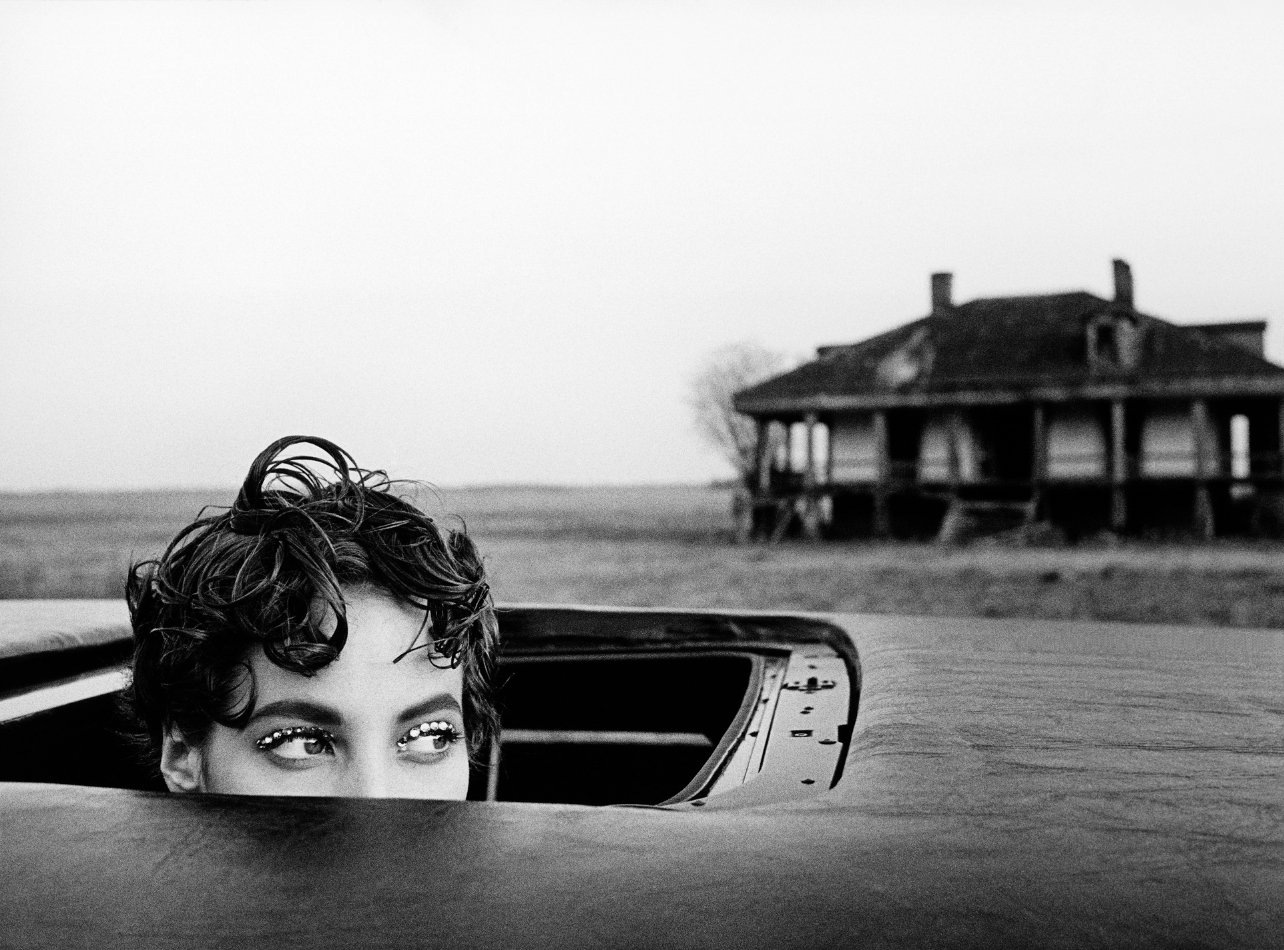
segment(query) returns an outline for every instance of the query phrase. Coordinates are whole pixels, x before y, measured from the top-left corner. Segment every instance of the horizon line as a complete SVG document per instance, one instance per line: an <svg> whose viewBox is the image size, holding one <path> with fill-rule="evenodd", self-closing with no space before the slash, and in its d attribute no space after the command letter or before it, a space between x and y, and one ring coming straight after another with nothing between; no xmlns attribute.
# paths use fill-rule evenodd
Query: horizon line
<svg viewBox="0 0 1284 950"><path fill-rule="evenodd" d="M675 481L532 482L508 481L445 484L412 479L399 480L406 483L440 491L497 490L525 489L530 490L578 490L644 488L710 488L729 487L737 481L736 477L728 476L701 480ZM0 488L0 496L37 495L118 495L164 493L235 493L240 486L181 486L144 487L78 487L66 486L35 488Z"/></svg>

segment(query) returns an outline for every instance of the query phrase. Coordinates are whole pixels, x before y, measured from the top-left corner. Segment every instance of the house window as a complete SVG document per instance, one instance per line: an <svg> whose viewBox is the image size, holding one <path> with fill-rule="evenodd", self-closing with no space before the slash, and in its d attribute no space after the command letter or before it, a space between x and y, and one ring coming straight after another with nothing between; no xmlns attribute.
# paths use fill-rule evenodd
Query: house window
<svg viewBox="0 0 1284 950"><path fill-rule="evenodd" d="M1251 473L1250 426L1248 417L1243 414L1237 414L1230 419L1230 452L1231 474L1234 479L1244 479L1249 477Z"/></svg>

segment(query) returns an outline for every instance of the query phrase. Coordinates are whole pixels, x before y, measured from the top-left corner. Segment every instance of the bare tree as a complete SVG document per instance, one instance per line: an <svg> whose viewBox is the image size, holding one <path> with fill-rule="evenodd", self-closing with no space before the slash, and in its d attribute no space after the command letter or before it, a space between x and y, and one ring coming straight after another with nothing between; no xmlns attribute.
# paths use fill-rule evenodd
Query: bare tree
<svg viewBox="0 0 1284 950"><path fill-rule="evenodd" d="M737 342L720 347L709 355L691 379L688 401L692 410L697 431L720 452L742 477L753 471L756 446L756 427L752 419L735 411L732 400L736 392L790 369L795 365L795 360L782 352L770 350L754 342Z"/></svg>

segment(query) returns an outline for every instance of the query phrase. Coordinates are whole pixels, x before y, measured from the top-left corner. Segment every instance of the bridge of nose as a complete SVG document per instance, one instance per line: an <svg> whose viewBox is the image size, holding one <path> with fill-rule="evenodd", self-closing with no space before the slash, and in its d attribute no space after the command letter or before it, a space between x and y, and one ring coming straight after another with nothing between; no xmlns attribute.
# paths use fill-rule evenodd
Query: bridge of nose
<svg viewBox="0 0 1284 950"><path fill-rule="evenodd" d="M396 749L384 730L369 726L357 729L350 739L348 754L345 758L343 774L335 794L351 797L387 797L392 794L393 774L396 764L394 760Z"/></svg>

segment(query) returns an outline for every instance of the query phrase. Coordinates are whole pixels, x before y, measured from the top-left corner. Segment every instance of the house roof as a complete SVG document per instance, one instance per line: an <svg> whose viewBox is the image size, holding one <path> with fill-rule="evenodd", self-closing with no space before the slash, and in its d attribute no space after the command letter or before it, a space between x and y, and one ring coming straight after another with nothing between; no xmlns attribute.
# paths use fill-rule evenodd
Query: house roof
<svg viewBox="0 0 1284 950"><path fill-rule="evenodd" d="M1184 381L1254 380L1284 394L1284 369L1246 348L1211 332L1128 310L1088 292L977 299L951 307L855 344L820 347L818 359L737 393L736 407L749 413L820 401L858 403L863 396L880 402L921 400L924 396L1055 387L1067 390L1105 384L1116 387L1158 383L1170 389ZM1087 326L1096 319L1122 313L1135 315L1140 331L1140 353L1136 365L1127 369L1091 367L1087 350Z"/></svg>

